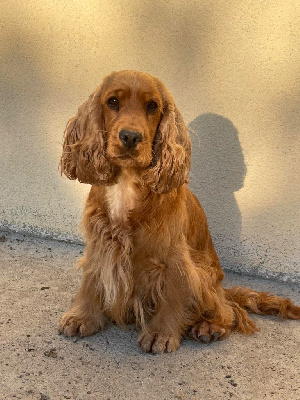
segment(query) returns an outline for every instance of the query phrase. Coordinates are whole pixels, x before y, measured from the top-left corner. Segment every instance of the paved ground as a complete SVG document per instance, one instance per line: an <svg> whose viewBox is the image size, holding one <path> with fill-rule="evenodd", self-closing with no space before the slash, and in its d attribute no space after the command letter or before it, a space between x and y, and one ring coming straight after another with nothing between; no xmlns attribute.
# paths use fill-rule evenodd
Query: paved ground
<svg viewBox="0 0 300 400"><path fill-rule="evenodd" d="M51 400L70 399L74 400L129 399L167 400L171 399L204 400L254 399L300 400L300 321L286 321L273 317L253 317L261 331L253 336L233 335L222 342L206 345L190 340L184 340L177 353L155 356L142 353L136 344L137 332L131 327L126 331L114 326L93 337L82 339L67 339L57 334L56 326L59 316L67 307L80 279L80 274L71 267L84 249L80 246L5 233L5 238L0 232L0 399L25 399ZM290 297L300 305L300 287L236 275L227 273L226 286L237 284L251 286L259 290L269 290L277 294Z"/></svg>

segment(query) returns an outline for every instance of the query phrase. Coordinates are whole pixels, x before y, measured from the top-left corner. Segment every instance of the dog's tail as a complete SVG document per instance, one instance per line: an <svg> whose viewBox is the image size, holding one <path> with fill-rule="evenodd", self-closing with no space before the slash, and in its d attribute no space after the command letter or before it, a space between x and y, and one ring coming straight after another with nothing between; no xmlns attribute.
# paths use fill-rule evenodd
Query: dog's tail
<svg viewBox="0 0 300 400"><path fill-rule="evenodd" d="M250 312L262 315L270 315L279 314L281 317L289 319L300 319L300 307L296 306L289 298L285 298L273 295L267 292L258 292L248 288L238 287L234 287L230 289L225 289L226 296L228 300L232 300L237 303L243 308Z"/></svg>

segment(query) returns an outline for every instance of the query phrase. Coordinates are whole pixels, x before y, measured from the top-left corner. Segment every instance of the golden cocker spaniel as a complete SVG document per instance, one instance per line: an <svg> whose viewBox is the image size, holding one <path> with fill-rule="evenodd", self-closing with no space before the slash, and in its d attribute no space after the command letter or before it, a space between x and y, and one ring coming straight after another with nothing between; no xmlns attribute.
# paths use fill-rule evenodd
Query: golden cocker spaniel
<svg viewBox="0 0 300 400"><path fill-rule="evenodd" d="M260 314L279 314L285 318L300 319L300 307L295 306L290 300L245 288L224 289L222 285L224 275L212 242L205 215L197 199L187 187L190 164L190 140L186 127L169 91L158 79L148 74L135 71L121 71L110 74L89 98L79 107L77 115L69 121L66 128L60 169L68 178L92 185L86 204L83 221L86 243L85 253L80 262L83 273L82 285L70 308L59 320L59 331L67 336L77 335L82 336L92 335L104 327L109 320L121 325L134 322L142 329L138 341L143 351L157 353L176 351L184 334L190 333L196 339L205 343L226 337L232 330L250 334L258 330L246 310Z"/></svg>

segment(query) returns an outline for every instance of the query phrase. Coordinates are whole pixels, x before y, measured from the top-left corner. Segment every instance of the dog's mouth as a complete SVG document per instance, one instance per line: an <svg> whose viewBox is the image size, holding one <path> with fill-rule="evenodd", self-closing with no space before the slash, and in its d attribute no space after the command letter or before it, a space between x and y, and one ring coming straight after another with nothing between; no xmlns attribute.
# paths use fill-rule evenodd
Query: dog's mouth
<svg viewBox="0 0 300 400"><path fill-rule="evenodd" d="M124 153L120 154L114 154L109 156L110 161L114 164L120 167L129 168L127 167L134 168L148 168L151 162L151 159L147 160L149 159L141 154L136 150L132 151L128 151Z"/></svg>
<svg viewBox="0 0 300 400"><path fill-rule="evenodd" d="M137 148L133 149L127 149L118 146L118 147L115 148L113 152L112 151L109 158L113 161L116 160L134 160L138 159L140 155L140 151Z"/></svg>
<svg viewBox="0 0 300 400"><path fill-rule="evenodd" d="M111 156L110 159L113 161L124 161L131 160L133 161L137 159L137 155L135 155L130 153L126 153L124 154L120 154Z"/></svg>
<svg viewBox="0 0 300 400"><path fill-rule="evenodd" d="M118 154L114 154L109 156L110 161L114 164L120 167L126 167L130 166L131 167L138 166L139 162L138 154L135 154L131 152L125 152L127 153Z"/></svg>
<svg viewBox="0 0 300 400"><path fill-rule="evenodd" d="M122 155L114 156L113 159L126 160L131 159L135 159L136 157L130 154L124 154Z"/></svg>

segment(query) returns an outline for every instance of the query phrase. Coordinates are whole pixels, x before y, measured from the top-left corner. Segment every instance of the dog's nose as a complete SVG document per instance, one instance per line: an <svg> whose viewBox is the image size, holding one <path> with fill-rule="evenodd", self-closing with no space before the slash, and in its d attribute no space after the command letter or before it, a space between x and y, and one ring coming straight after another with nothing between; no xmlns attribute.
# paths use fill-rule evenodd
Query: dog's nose
<svg viewBox="0 0 300 400"><path fill-rule="evenodd" d="M136 147L138 143L142 141L142 135L140 132L122 129L119 133L119 138L121 141L123 145L129 149Z"/></svg>

